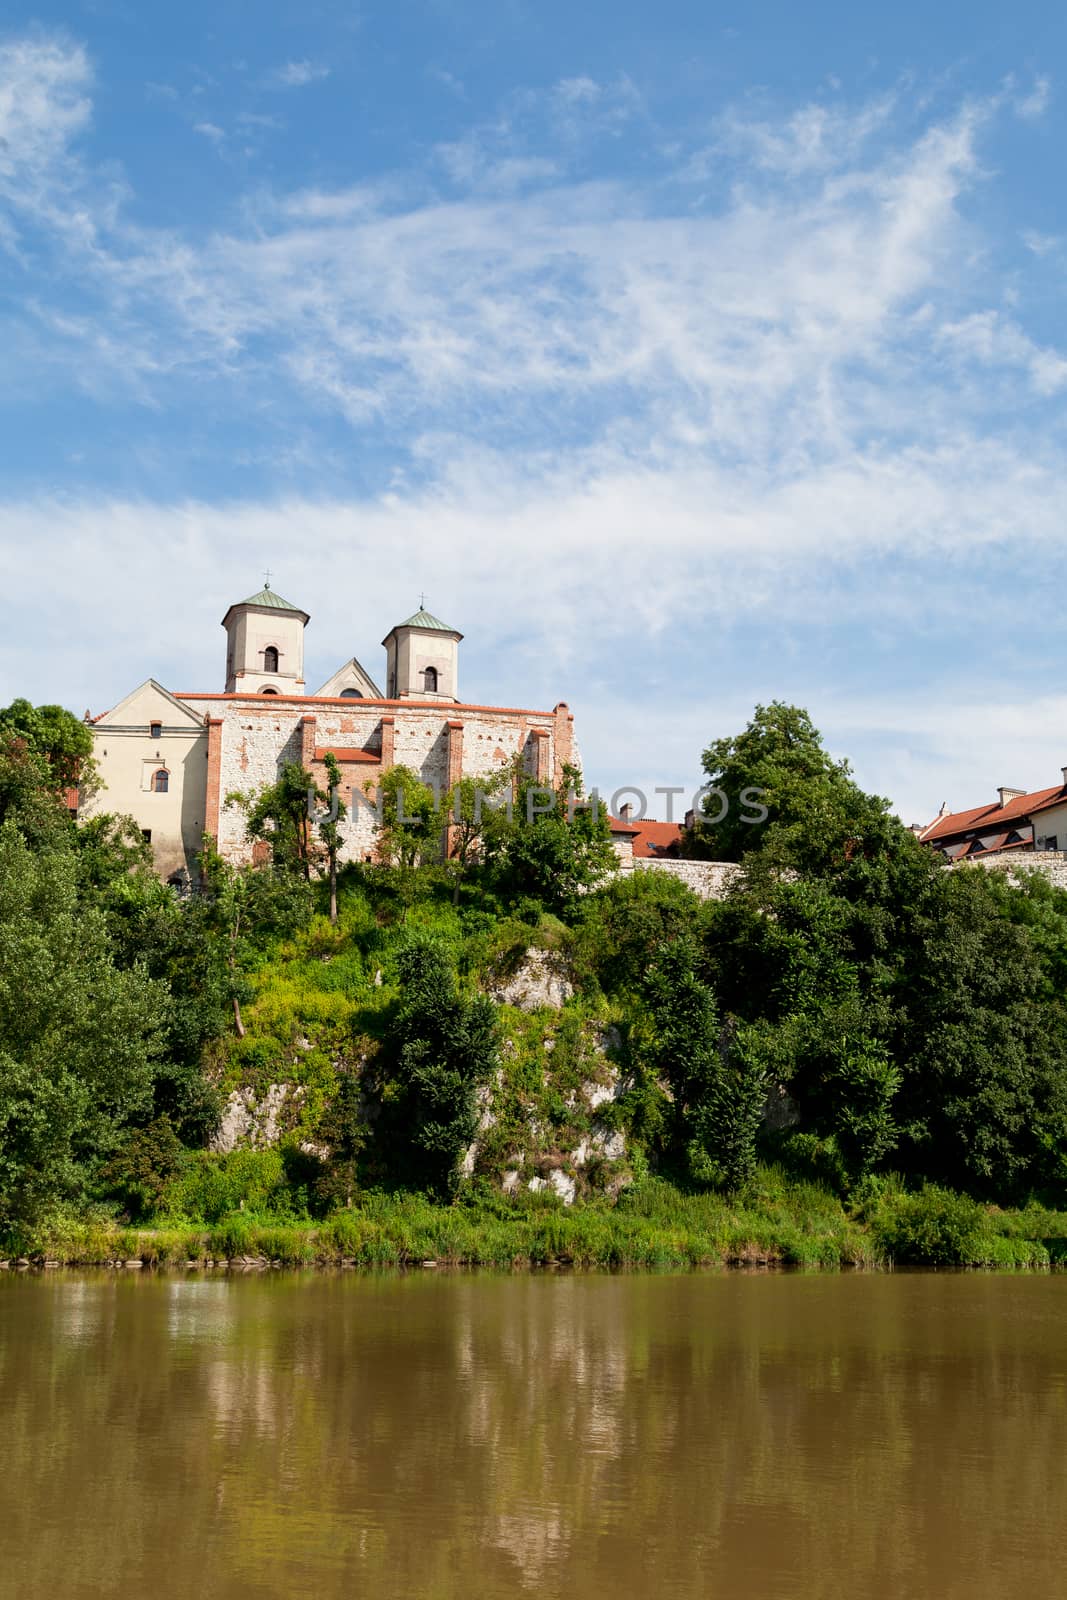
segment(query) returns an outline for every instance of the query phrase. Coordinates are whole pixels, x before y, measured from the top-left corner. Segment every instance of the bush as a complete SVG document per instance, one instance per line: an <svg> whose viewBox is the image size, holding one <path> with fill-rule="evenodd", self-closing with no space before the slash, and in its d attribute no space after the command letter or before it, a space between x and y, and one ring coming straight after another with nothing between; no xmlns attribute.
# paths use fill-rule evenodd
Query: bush
<svg viewBox="0 0 1067 1600"><path fill-rule="evenodd" d="M168 1186L161 1209L171 1214L214 1224L243 1206L247 1211L283 1214L290 1209L284 1157L278 1149L261 1150L237 1149L225 1155L197 1153L179 1177Z"/></svg>
<svg viewBox="0 0 1067 1600"><path fill-rule="evenodd" d="M872 1232L886 1255L899 1264L934 1266L972 1265L990 1262L999 1256L989 1216L982 1206L968 1197L934 1185L925 1185L918 1193L888 1196L874 1213Z"/></svg>

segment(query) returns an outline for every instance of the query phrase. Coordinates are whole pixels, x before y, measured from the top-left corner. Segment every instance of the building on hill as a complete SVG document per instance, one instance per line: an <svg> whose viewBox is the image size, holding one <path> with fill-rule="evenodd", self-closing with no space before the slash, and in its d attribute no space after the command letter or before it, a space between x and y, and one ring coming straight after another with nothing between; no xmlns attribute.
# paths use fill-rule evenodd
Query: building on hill
<svg viewBox="0 0 1067 1600"><path fill-rule="evenodd" d="M227 610L222 623L228 641L223 692L172 692L150 677L111 710L90 718L102 786L80 815L108 812L131 815L149 838L158 872L168 880L193 879L204 833L213 836L222 855L235 863L254 859L240 810L225 804L228 793L256 791L275 781L285 763L300 762L324 788L326 753L333 753L343 773L342 798L350 812L342 827L342 860L372 857L377 825L366 793L391 766L406 765L444 796L461 777L488 776L518 755L529 773L550 787L559 785L566 765L578 764L572 716L565 701L548 711L467 704L459 699L458 655L462 634L422 608L385 634L387 692L384 696L357 659L350 658L311 696L304 691L304 636L310 615L274 592L268 585Z"/></svg>
<svg viewBox="0 0 1067 1600"><path fill-rule="evenodd" d="M636 860L647 859L677 859L683 831L682 824L667 822L632 819L631 807L623 807L618 818L609 818L612 843L620 865L624 869Z"/></svg>
<svg viewBox="0 0 1067 1600"><path fill-rule="evenodd" d="M937 851L950 863L973 860L1007 852L1055 852L1067 850L1067 770L1061 769L1061 783L1035 792L1027 792L1016 788L1001 787L995 802L952 813L944 805L934 821L918 832L919 839Z"/></svg>

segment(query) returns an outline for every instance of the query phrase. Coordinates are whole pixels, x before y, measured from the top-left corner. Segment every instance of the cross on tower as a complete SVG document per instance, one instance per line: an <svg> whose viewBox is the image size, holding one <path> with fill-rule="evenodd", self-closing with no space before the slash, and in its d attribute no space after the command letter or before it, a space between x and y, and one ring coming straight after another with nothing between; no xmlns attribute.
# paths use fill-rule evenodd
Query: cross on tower
<svg viewBox="0 0 1067 1600"><path fill-rule="evenodd" d="M420 592L420 609L424 609L426 597L424 592Z"/></svg>
<svg viewBox="0 0 1067 1600"><path fill-rule="evenodd" d="M268 590L270 587L270 582L272 575L271 569L267 568L265 575L265 586Z"/></svg>

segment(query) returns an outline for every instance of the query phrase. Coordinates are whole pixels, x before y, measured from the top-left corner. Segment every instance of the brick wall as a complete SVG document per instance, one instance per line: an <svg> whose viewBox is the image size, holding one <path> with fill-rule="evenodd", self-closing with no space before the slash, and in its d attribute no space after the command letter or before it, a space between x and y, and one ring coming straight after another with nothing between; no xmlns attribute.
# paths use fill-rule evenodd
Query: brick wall
<svg viewBox="0 0 1067 1600"><path fill-rule="evenodd" d="M435 705L346 700L343 704L269 697L199 700L190 696L191 705L210 714L212 744L217 753L213 768L209 760L209 795L213 772L219 801L217 846L230 860L245 861L252 859L240 809L224 807L226 793L256 791L275 781L284 762L301 762L325 788L325 766L314 758L316 748L366 752L373 761L341 760L343 799L350 813L342 827L342 859L365 859L374 851L375 820L369 804L351 802L353 787L361 796L368 781L375 786L381 773L396 765L408 766L444 796L458 777L489 775L520 754L529 772L551 775L573 756L573 719L565 705L546 713L447 704Z"/></svg>

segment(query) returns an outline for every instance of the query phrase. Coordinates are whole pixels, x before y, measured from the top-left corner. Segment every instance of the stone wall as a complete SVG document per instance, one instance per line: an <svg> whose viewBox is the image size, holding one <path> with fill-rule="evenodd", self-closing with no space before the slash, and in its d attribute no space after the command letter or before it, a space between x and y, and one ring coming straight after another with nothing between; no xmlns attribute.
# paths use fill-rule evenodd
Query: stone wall
<svg viewBox="0 0 1067 1600"><path fill-rule="evenodd" d="M217 841L221 854L240 863L253 859L239 808L225 809L226 793L256 791L275 781L283 763L302 762L325 788L325 767L321 756L330 748L338 753L348 817L342 827L341 860L362 860L373 854L375 839L374 790L382 772L397 764L407 766L444 796L457 776L488 776L520 754L530 774L542 772L548 782L572 756L572 718L563 704L550 712L487 708L444 702L321 701L313 698L188 696L190 707L217 719L219 746ZM363 796L369 782L372 792L366 804L351 795Z"/></svg>
<svg viewBox="0 0 1067 1600"><path fill-rule="evenodd" d="M1005 872L1015 879L1021 873L1036 872L1046 878L1056 887L1067 888L1067 851L1028 851L1012 850L1003 852L995 852L972 861L951 862L946 864L946 870L957 870L962 867L979 867L989 870Z"/></svg>
<svg viewBox="0 0 1067 1600"><path fill-rule="evenodd" d="M620 865L620 871L653 871L671 876L684 883L702 900L720 900L725 898L730 886L742 871L738 863L672 859L668 858L631 858L630 863Z"/></svg>

